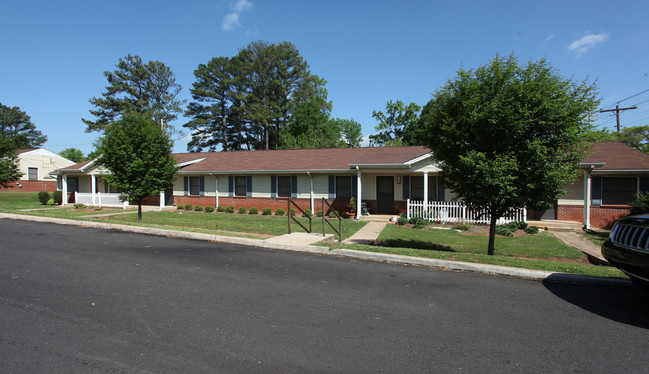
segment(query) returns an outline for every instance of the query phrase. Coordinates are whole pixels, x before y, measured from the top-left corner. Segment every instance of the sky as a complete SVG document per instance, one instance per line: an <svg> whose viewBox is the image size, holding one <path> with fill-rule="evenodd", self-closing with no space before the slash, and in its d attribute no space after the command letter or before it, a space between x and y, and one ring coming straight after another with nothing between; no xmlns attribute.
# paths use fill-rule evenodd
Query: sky
<svg viewBox="0 0 649 374"><path fill-rule="evenodd" d="M326 87L333 105L332 117L352 119L362 124L365 138L375 132L376 121L372 116L373 110L384 110L387 101L398 100L425 105L434 93L462 67L468 69L487 64L495 55L515 54L521 62L546 58L563 77L597 83L603 109L636 105L637 109L621 112L621 126L649 125L649 23L645 21L649 10L648 1L632 1L615 5L609 1L358 1L187 0L183 1L58 1L2 0L0 18L0 104L22 109L48 138L43 147L57 153L68 147L78 148L86 154L93 150L98 133L86 133L82 118L92 119L88 99L101 96L108 84L102 72L114 70L119 59L130 54L141 56L144 61L161 61L172 69L183 89L179 98L191 100L189 89L194 81L193 70L215 57L231 57L252 41L261 40L272 43L290 41L297 47L313 73L327 80ZM608 112L597 114L596 123L602 128L615 129L615 116ZM188 138L176 138L174 152L186 152ZM189 119L182 116L172 124L180 129Z"/></svg>

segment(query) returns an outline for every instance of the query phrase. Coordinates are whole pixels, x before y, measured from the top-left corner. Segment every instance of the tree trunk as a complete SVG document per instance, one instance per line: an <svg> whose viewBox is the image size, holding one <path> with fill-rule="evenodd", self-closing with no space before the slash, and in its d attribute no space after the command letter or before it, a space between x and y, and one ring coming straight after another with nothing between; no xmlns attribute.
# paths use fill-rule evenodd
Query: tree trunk
<svg viewBox="0 0 649 374"><path fill-rule="evenodd" d="M488 255L493 256L494 254L495 247L496 225L498 217L497 218L495 214L491 214L490 223L489 235L488 250Z"/></svg>
<svg viewBox="0 0 649 374"><path fill-rule="evenodd" d="M140 201L138 201L138 223L141 223L142 221L142 206Z"/></svg>

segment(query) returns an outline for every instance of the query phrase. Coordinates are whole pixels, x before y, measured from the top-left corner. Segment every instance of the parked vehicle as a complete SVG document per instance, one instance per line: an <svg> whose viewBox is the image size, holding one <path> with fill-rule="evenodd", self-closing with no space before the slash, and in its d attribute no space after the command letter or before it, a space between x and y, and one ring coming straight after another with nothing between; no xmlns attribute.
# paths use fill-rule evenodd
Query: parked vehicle
<svg viewBox="0 0 649 374"><path fill-rule="evenodd" d="M649 214L631 216L622 218L617 221L614 226L609 237L602 246L602 254L609 263L626 273L637 286L649 292Z"/></svg>

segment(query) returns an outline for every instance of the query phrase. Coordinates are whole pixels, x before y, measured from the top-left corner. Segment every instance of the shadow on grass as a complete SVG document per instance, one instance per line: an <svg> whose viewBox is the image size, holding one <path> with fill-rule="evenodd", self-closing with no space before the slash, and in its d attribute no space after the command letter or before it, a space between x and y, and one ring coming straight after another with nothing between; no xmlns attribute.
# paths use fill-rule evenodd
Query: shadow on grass
<svg viewBox="0 0 649 374"><path fill-rule="evenodd" d="M452 247L445 245L438 244L429 242L410 239L386 239L388 240L378 241L377 240L376 245L387 247L408 248L427 250L443 251L448 252L456 252Z"/></svg>

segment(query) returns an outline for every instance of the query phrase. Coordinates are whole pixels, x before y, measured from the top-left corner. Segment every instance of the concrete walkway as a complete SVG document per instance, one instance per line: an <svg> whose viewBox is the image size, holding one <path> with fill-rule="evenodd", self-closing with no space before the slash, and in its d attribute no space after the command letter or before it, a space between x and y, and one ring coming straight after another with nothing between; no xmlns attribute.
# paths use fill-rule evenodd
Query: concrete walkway
<svg viewBox="0 0 649 374"><path fill-rule="evenodd" d="M601 254L601 248L586 238L580 233L572 231L551 231L555 236L566 244L573 247L577 248L588 256L591 263L603 265L608 263Z"/></svg>
<svg viewBox="0 0 649 374"><path fill-rule="evenodd" d="M378 221L370 221L353 235L347 239L343 240L343 243L350 244L366 244L370 245L374 243L382 231L389 222L385 221L380 222Z"/></svg>

